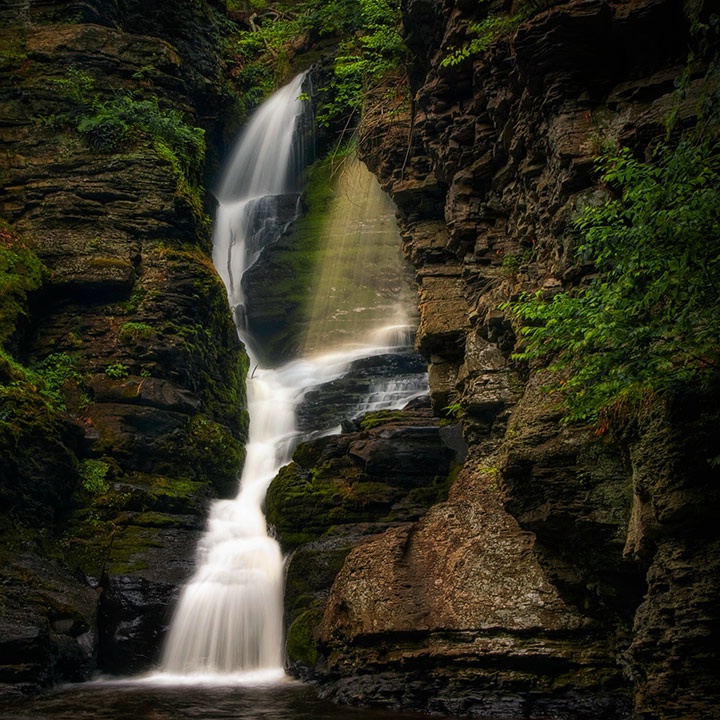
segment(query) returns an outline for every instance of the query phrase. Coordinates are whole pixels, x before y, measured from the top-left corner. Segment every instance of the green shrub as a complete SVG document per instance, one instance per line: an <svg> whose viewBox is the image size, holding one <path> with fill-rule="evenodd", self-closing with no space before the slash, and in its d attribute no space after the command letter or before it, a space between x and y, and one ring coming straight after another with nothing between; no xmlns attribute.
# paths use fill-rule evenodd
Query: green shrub
<svg viewBox="0 0 720 720"><path fill-rule="evenodd" d="M291 74L290 63L299 42L309 35L317 45L325 40L335 42L338 47L329 84L318 91L320 102L317 119L322 126L343 122L361 108L364 96L388 70L399 67L403 62L406 50L402 38L399 0L330 0L329 2L275 3L258 12L254 29L239 33L236 48L236 66L233 71L234 78L241 90L246 112L258 104Z"/></svg>
<svg viewBox="0 0 720 720"><path fill-rule="evenodd" d="M115 151L123 144L136 139L147 138L155 142L161 142L172 150L182 172L192 174L198 171L204 159L205 146L204 131L187 123L177 110L161 108L159 97L145 92L145 98L120 90L108 98L103 98L96 90L94 79L85 72L76 68L68 68L64 78L54 80L55 84L72 103L72 107L68 114L53 119L53 124L70 124L80 133L90 146L99 151Z"/></svg>
<svg viewBox="0 0 720 720"><path fill-rule="evenodd" d="M70 386L82 387L83 377L79 371L77 358L67 353L55 353L48 356L32 368L35 376L39 378L39 391L56 407L66 410L65 390Z"/></svg>
<svg viewBox="0 0 720 720"><path fill-rule="evenodd" d="M406 55L406 48L402 38L399 0L359 0L360 24L354 34L349 34L339 47L334 66L334 75L328 87L323 89L327 92L327 98L318 111L317 120L320 125L328 126L339 120L347 122L348 116L361 111L366 93L374 88L382 77L395 68L401 67Z"/></svg>
<svg viewBox="0 0 720 720"><path fill-rule="evenodd" d="M526 360L556 356L554 367L565 376L556 386L566 393L567 418L571 420L595 420L605 407L652 392L665 392L717 376L720 363L720 138L717 122L702 122L676 144L664 143L657 148L652 162L641 161L626 148L602 158L599 163L602 180L614 196L599 206L587 207L577 222L581 240L576 253L579 263L592 263L597 274L584 285L560 293L549 299L540 291L508 306L524 324L520 331L525 347L515 358Z"/></svg>
<svg viewBox="0 0 720 720"><path fill-rule="evenodd" d="M43 281L44 268L38 257L7 228L0 226L0 346L7 342L14 333L18 319L27 316L27 298L29 293L39 288Z"/></svg>
<svg viewBox="0 0 720 720"><path fill-rule="evenodd" d="M122 363L115 363L106 367L105 374L109 377L115 379L121 379L127 377L129 374L129 370L128 366Z"/></svg>
<svg viewBox="0 0 720 720"><path fill-rule="evenodd" d="M110 466L105 462L101 460L91 459L86 459L81 462L80 467L80 475L82 486L90 495L101 495L107 493L110 487L106 479Z"/></svg>

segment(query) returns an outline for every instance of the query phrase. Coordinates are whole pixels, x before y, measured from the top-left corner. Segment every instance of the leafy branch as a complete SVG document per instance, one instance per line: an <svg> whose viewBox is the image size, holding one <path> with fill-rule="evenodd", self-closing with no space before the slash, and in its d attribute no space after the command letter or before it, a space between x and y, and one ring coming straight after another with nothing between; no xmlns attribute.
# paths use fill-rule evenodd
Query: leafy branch
<svg viewBox="0 0 720 720"><path fill-rule="evenodd" d="M310 37L315 44L332 44L336 46L328 81L317 93L319 100L317 119L321 126L342 126L361 109L365 96L384 74L402 64L406 51L402 38L399 0L332 0L326 2L308 0L298 3L276 2L255 15L250 29L238 34L236 64L232 73L243 94L246 111L259 103L287 78L291 71L291 60L298 47Z"/></svg>
<svg viewBox="0 0 720 720"><path fill-rule="evenodd" d="M593 264L596 275L585 284L548 298L541 292L523 295L518 302L505 305L522 324L520 335L525 347L514 357L525 362L554 357L553 368L563 376L557 387L566 393L567 420L595 421L604 408L650 392L663 393L690 383L700 383L716 376L720 370L720 140L717 122L701 122L676 144L664 143L657 148L651 163L636 158L628 148L603 156L598 163L601 179L613 196L599 206L586 208L576 224L581 239L575 257L580 264Z"/></svg>

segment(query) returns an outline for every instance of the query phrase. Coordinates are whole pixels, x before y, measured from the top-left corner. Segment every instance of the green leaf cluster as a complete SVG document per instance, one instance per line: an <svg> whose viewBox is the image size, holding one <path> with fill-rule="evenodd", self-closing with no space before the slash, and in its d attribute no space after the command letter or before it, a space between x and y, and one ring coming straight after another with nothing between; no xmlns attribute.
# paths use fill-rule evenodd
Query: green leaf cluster
<svg viewBox="0 0 720 720"><path fill-rule="evenodd" d="M119 91L108 97L102 97L96 90L94 79L81 69L71 67L66 72L65 77L54 80L55 84L67 98L72 101L73 107L67 116L53 118L54 124L72 124L91 147L99 151L111 152L132 141L148 137L153 143L160 143L172 152L178 166L184 174L192 174L198 171L204 159L205 147L204 130L188 124L177 110L170 108L161 108L159 97L151 94L145 97L139 97L132 93Z"/></svg>
<svg viewBox="0 0 720 720"><path fill-rule="evenodd" d="M614 195L601 205L587 207L576 223L581 240L577 248L577 262L594 267L594 274L585 284L548 298L540 291L508 306L524 324L520 332L526 348L515 357L526 360L556 356L555 369L563 372L560 387L565 391L568 420L595 420L604 408L651 392L660 393L710 380L720 370L720 137L717 122L702 122L676 144L664 143L657 148L650 163L637 158L626 148L601 158L599 164L602 180Z"/></svg>
<svg viewBox="0 0 720 720"><path fill-rule="evenodd" d="M305 33L307 23L295 11L287 12L278 11L261 15L261 20L254 24L254 29L240 32L237 40L236 65L232 72L233 77L241 91L241 101L244 113L248 113L274 91L290 74L290 63L293 45Z"/></svg>
<svg viewBox="0 0 720 720"><path fill-rule="evenodd" d="M78 368L77 359L65 353L57 353L49 355L41 362L31 367L27 367L18 362L4 350L0 349L0 404L11 398L21 398L25 396L32 396L40 403L45 404L51 411L67 411L65 391L70 386L83 389L83 377Z"/></svg>
<svg viewBox="0 0 720 720"><path fill-rule="evenodd" d="M470 37L467 42L460 46L453 46L448 48L448 53L440 63L442 67L450 67L458 65L467 59L479 56L488 49L494 41L511 33L533 13L530 5L525 5L520 11L511 15L491 13L481 21L468 23L467 33Z"/></svg>
<svg viewBox="0 0 720 720"><path fill-rule="evenodd" d="M121 379L125 378L129 376L130 370L128 366L122 363L114 363L107 366L105 370L105 375L113 379Z"/></svg>
<svg viewBox="0 0 720 720"><path fill-rule="evenodd" d="M74 356L64 352L50 354L40 362L32 367L33 374L37 379L41 394L45 397L56 407L63 410L67 410L64 390L70 386L83 387L83 376L78 367L78 359Z"/></svg>
<svg viewBox="0 0 720 720"><path fill-rule="evenodd" d="M109 464L101 460L95 459L84 459L80 465L80 476L82 485L85 490L92 495L101 495L108 492L110 486L106 478L110 468Z"/></svg>

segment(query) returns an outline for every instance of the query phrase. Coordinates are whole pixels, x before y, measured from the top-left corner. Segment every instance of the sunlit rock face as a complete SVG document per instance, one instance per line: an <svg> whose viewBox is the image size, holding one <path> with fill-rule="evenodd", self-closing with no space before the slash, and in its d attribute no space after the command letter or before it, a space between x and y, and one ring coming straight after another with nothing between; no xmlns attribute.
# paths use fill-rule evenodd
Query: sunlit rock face
<svg viewBox="0 0 720 720"><path fill-rule="evenodd" d="M248 269L243 280L248 326L272 364L300 355L306 356L369 344L395 343L398 338L377 336L379 331L387 333L393 325L399 333L408 333L410 346L416 323L416 301L410 266L403 256L393 202L364 164L354 157L332 163L328 176L307 194L301 201L308 213L296 224L287 223L287 229ZM298 210L297 197L288 199L284 214L288 219Z"/></svg>
<svg viewBox="0 0 720 720"><path fill-rule="evenodd" d="M571 270L572 223L582 205L602 197L592 166L603 142L623 143L643 154L664 133L664 120L673 108L691 124L703 83L702 61L681 98L673 82L684 70L692 21L708 17L709 8L661 1L547 3L515 31L469 61L442 67L447 48L462 44L466 23L483 19L481 4L410 0L403 4L406 37L415 57L409 80L413 106L405 112L380 92L362 120L363 158L398 205L404 251L416 267L420 314L417 346L429 362L430 391L435 411L459 406L469 452L446 502L433 506L422 519L355 542L342 566L326 561L324 581L336 577L324 609L306 618L316 639L312 650L297 642L298 670L320 679L326 693L336 699L499 717L625 717L681 718L711 716L718 688L707 663L717 661L717 628L711 619L718 606L717 472L705 460L712 455L710 435L719 415L716 395L680 398L646 411L631 432L610 441L585 428L563 425L557 399L544 391L549 375L539 367L519 375L509 360L517 339L500 305L525 290L553 291L577 281Z"/></svg>

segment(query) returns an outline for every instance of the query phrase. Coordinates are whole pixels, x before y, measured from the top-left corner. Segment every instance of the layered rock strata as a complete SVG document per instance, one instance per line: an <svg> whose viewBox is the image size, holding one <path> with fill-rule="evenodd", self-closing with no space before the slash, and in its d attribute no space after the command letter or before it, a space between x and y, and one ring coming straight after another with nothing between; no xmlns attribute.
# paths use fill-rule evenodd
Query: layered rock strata
<svg viewBox="0 0 720 720"><path fill-rule="evenodd" d="M586 428L562 424L557 400L543 391L549 378L543 369L515 367L509 358L517 338L500 305L525 290L568 288L578 277L572 266L573 220L585 203L604 197L594 176L594 160L607 141L645 152L665 131L665 120L673 111L682 123L693 123L706 72L701 60L691 64L684 95L675 92L675 80L686 68L691 24L708 19L709 7L658 0L579 0L538 6L517 28L496 38L481 54L453 64L441 61L468 40L467 26L486 17L487 5L437 0L408 0L402 4L408 43L414 54L409 106L383 92L367 110L360 133L363 157L398 205L405 251L417 269L421 318L417 346L428 360L433 408L460 407L469 454L447 499L411 525L391 529L356 546L345 560L313 629L314 653L305 653L299 671L317 679L326 695L345 701L494 717L679 718L716 716L717 682L707 668L717 663L717 530L718 492L711 437L719 413L715 396L708 395L703 410L694 398L678 398L649 408L611 442ZM492 10L518 10L498 1Z"/></svg>
<svg viewBox="0 0 720 720"><path fill-rule="evenodd" d="M189 572L210 497L234 494L245 432L244 371L247 360L232 323L223 287L210 262L208 224L197 189L203 164L182 166L182 149L161 136L132 117L168 120L203 140L200 126L227 104L219 90L218 11L205 3L179 3L171 13L143 3L30 3L14 3L3 9L0 126L2 153L0 215L15 243L32 248L46 268L42 287L33 295L27 313L0 360L2 434L0 484L3 499L0 634L0 683L9 690L86 678L93 670L128 673L144 669L156 660L172 599ZM39 373L36 380L16 365L17 361Z"/></svg>
<svg viewBox="0 0 720 720"><path fill-rule="evenodd" d="M285 551L289 554L287 569L286 614L290 663L301 672L318 658L312 634L327 601L328 593L338 571L353 548L381 535L386 530L403 533L434 504L446 497L453 470L466 448L456 436L457 426L440 426L426 399L411 402L404 410L387 410L368 413L358 420L344 422L344 432L303 443L296 449L291 463L281 469L267 492L267 516ZM373 561L383 564L387 558L379 556ZM334 400L332 392L324 398L332 404ZM385 580L392 584L389 574Z"/></svg>

